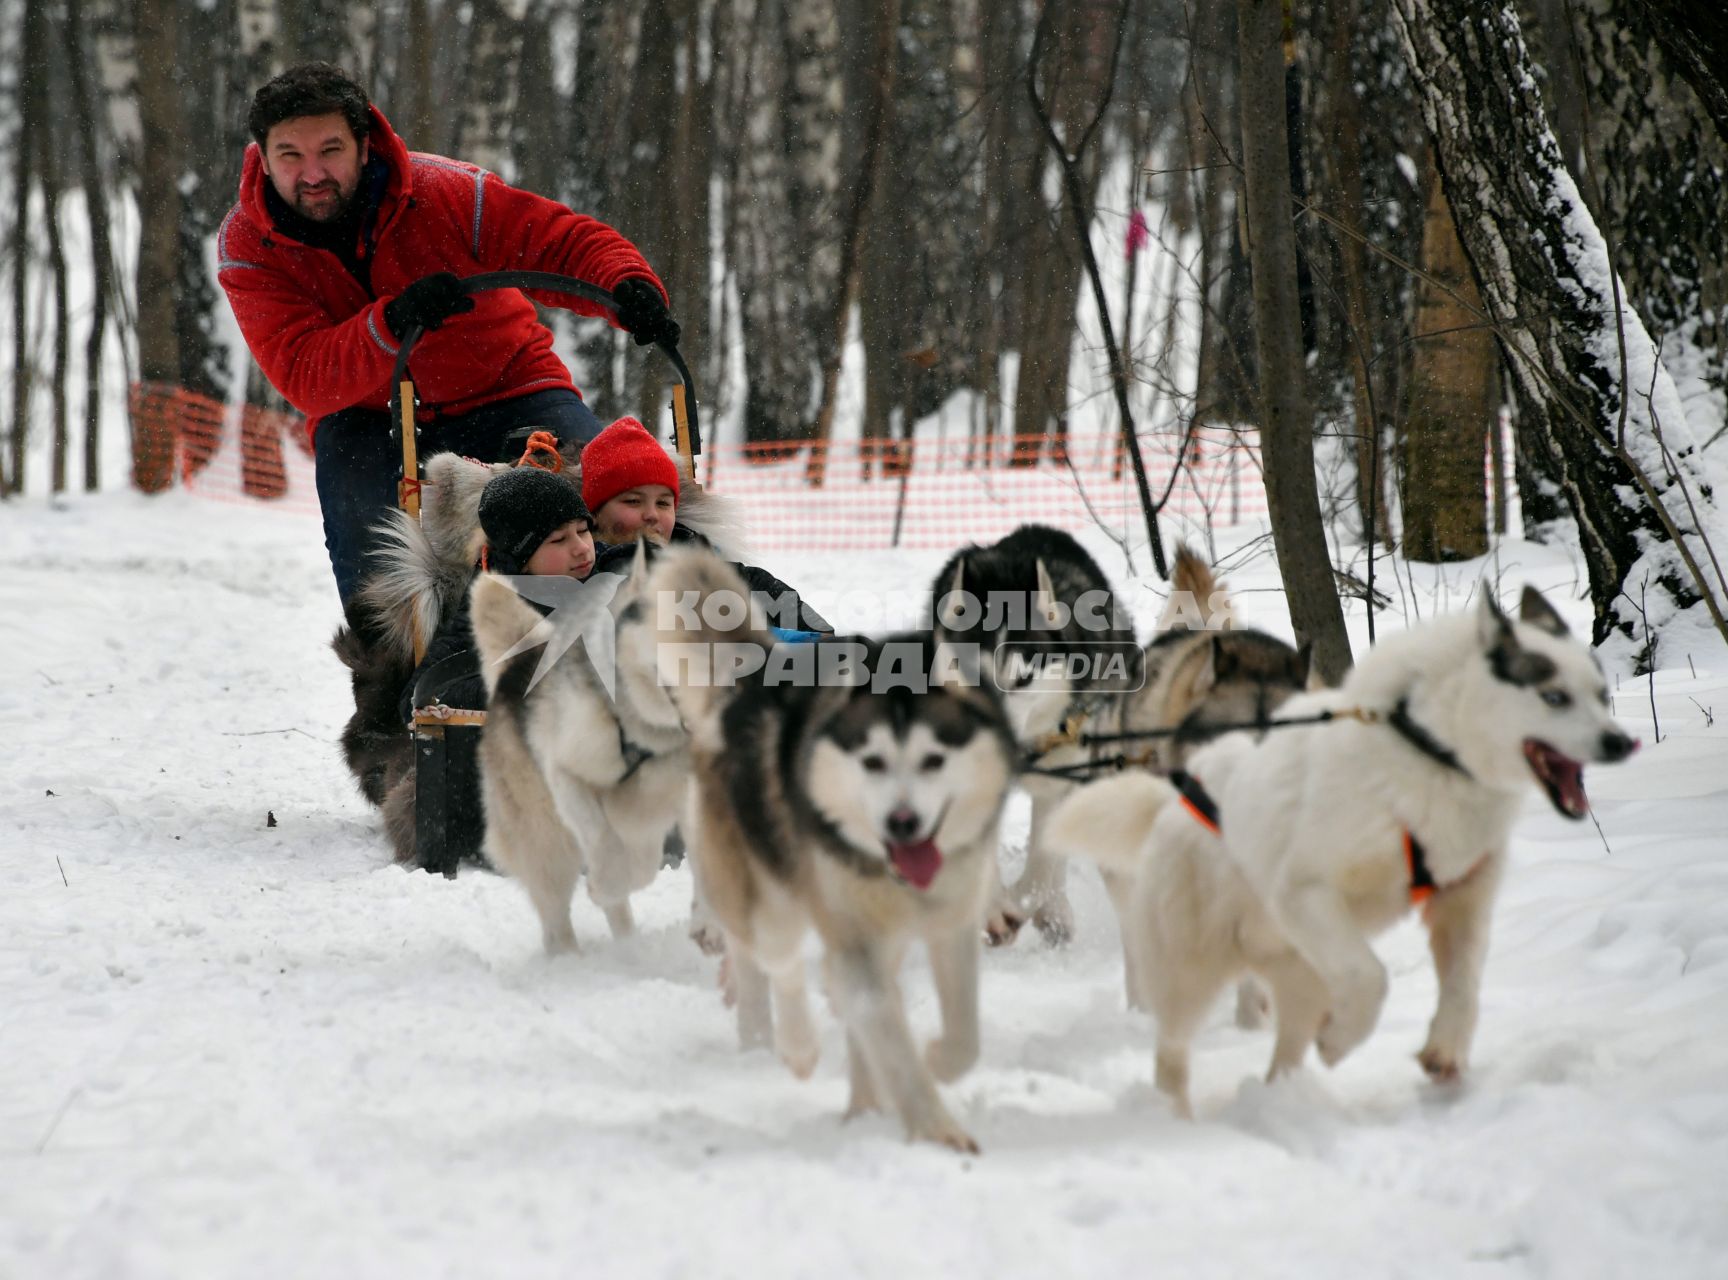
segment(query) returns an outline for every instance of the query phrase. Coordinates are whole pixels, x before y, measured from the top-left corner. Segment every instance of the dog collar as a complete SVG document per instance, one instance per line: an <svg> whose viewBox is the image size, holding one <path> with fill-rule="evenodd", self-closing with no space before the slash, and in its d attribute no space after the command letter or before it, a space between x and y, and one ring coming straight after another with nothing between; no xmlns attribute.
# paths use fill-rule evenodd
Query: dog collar
<svg viewBox="0 0 1728 1280"><path fill-rule="evenodd" d="M1177 791L1182 805L1195 820L1216 835L1221 834L1219 810L1216 803L1196 777L1186 771L1178 769L1169 773L1169 781Z"/></svg>
<svg viewBox="0 0 1728 1280"><path fill-rule="evenodd" d="M655 753L633 742L627 737L622 720L617 721L620 754L627 768L614 785L620 785L629 780L642 765L654 758Z"/></svg>
<svg viewBox="0 0 1728 1280"><path fill-rule="evenodd" d="M1472 776L1456 755L1410 716L1407 697L1400 699L1393 709L1385 716L1386 723L1416 750L1445 767L1455 771L1467 778Z"/></svg>

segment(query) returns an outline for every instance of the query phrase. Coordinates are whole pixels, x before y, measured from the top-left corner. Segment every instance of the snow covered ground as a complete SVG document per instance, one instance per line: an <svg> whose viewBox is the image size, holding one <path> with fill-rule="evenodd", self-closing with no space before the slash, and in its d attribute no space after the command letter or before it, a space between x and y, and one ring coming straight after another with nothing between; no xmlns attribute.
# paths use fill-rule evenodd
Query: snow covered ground
<svg viewBox="0 0 1728 1280"><path fill-rule="evenodd" d="M376 818L352 788L335 744L348 705L344 674L324 645L338 618L316 520L284 513L118 493L0 510L0 1199L0 1276L16 1277L1060 1275L1704 1277L1728 1267L1728 651L1671 654L1653 689L1662 742L1655 744L1647 683L1623 679L1615 705L1647 748L1627 765L1590 772L1601 827L1565 825L1532 793L1499 911L1472 1074L1457 1090L1427 1085L1413 1060L1435 997L1421 930L1411 922L1381 940L1394 988L1378 1033L1335 1072L1315 1066L1274 1088L1259 1083L1270 1043L1216 1015L1195 1054L1197 1122L1177 1121L1150 1090L1150 1024L1124 1011L1115 931L1094 874L1076 871L1080 937L1061 953L1030 940L984 959L984 1059L949 1095L986 1152L976 1160L908 1144L885 1118L843 1125L843 1042L830 1019L816 1079L800 1084L765 1053L740 1054L708 960L685 939L688 872L664 873L639 910L641 936L618 945L586 898L575 909L584 955L548 961L519 888L480 872L450 882L390 866ZM904 624L939 554L776 557L769 563L844 626ZM1578 569L1558 551L1512 543L1500 555L1507 595L1526 578L1553 590L1580 626ZM1425 612L1463 603L1479 565L1402 576L1394 597ZM1230 574L1250 622L1287 629L1268 555ZM908 978L916 1022L932 1025L934 997L920 971ZM1159 605L1155 581L1123 583L1144 619Z"/></svg>

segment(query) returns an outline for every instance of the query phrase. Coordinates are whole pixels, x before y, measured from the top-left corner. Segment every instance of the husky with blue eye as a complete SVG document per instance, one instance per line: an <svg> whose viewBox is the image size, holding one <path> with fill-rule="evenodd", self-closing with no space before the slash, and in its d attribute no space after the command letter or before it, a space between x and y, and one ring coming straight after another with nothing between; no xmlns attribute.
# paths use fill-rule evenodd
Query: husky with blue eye
<svg viewBox="0 0 1728 1280"><path fill-rule="evenodd" d="M1532 784L1544 791L1561 816L1580 821L1588 812L1583 766L1628 758L1638 746L1611 717L1600 666L1538 592L1526 588L1516 621L1503 613L1485 589L1478 609L1388 637L1366 655L1338 689L1300 694L1283 703L1263 739L1234 733L1194 752L1171 779L1131 772L1081 788L1055 810L1047 833L1052 849L1067 856L1091 858L1131 881L1124 928L1134 935L1127 957L1157 1024L1156 1082L1187 1112L1190 1040L1227 983L1249 969L1270 987L1277 1021L1272 1077L1297 1068L1313 1044L1326 1064L1335 1065L1374 1031L1388 989L1388 975L1369 940L1418 907L1428 928L1439 989L1438 1005L1418 1061L1431 1078L1445 1082L1463 1072L1474 1035L1492 904L1504 870L1510 831ZM1278 727L1278 720L1311 721L1324 712L1335 720Z"/></svg>
<svg viewBox="0 0 1728 1280"><path fill-rule="evenodd" d="M909 1138L975 1152L976 1144L943 1103L936 1082L959 1078L979 1054L978 959L983 921L994 888L999 819L1014 769L1015 747L999 701L963 657L921 632L881 640L825 639L813 644L782 645L730 603L746 598L744 584L726 564L706 551L674 549L661 556L647 579L646 600L660 615L662 669L689 730L693 780L683 826L700 893L723 929L743 1044L771 1044L793 1073L806 1077L816 1066L819 1043L806 988L805 938L814 931L822 945L827 990L846 1031L852 1083L848 1115L886 1107L898 1114ZM920 1051L907 1018L898 977L905 951L919 941L928 949L942 1020L941 1034Z"/></svg>

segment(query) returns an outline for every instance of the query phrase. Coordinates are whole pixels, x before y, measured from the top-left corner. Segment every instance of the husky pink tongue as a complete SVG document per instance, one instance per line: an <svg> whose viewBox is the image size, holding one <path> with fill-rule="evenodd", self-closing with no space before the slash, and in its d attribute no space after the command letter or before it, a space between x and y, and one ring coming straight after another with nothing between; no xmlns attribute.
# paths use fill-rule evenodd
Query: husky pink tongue
<svg viewBox="0 0 1728 1280"><path fill-rule="evenodd" d="M1545 743L1535 740L1526 740L1525 753L1537 775L1548 791L1552 802L1564 815L1576 820L1581 819L1589 812L1590 804L1583 785L1583 765Z"/></svg>
<svg viewBox="0 0 1728 1280"><path fill-rule="evenodd" d="M920 890L927 889L940 869L942 860L941 854L933 839L927 838L919 841L907 843L888 843L888 849L891 863L901 878Z"/></svg>

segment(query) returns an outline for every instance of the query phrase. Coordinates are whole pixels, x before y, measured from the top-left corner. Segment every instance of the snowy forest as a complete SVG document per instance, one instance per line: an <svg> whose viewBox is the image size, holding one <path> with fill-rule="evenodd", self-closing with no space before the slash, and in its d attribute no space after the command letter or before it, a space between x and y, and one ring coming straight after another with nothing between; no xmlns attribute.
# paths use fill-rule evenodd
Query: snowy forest
<svg viewBox="0 0 1728 1280"><path fill-rule="evenodd" d="M1711 1280L1728 1272L1728 745L1728 197L1728 4L1721 0L0 0L0 1038L0 1278L349 1277L1260 1277ZM336 63L371 97L308 97L248 131L259 87L308 61ZM425 292L530 257L610 265L578 315L558 280ZM669 653L798 667L790 682L668 677ZM851 687L818 661L894 649L911 678ZM729 630L705 606L749 592L787 607ZM389 200L389 287L360 259ZM668 596L703 616L697 645L664 621ZM423 390L462 361L472 403Z"/></svg>
<svg viewBox="0 0 1728 1280"><path fill-rule="evenodd" d="M0 26L9 364L0 492L21 492L32 435L52 456L50 487L98 486L102 391L104 342L123 349L125 378L258 405L282 403L245 356L225 341L209 243L233 200L250 92L285 64L322 57L353 70L413 148L465 158L626 230L665 279L699 369L749 442L802 444L830 431L837 371L849 340L861 345L865 373L859 432L887 467L900 440L958 391L974 397L969 430L987 439L1011 425L1014 466L1059 453L1078 400L1096 401L1111 430L1179 436L1201 424L1265 424L1268 502L1287 580L1307 600L1329 595L1321 530L1432 562L1479 556L1506 520L1506 481L1515 476L1525 533L1574 529L1588 568L1598 639L1639 634L1696 605L1724 635L1724 570L1708 538L1728 376L1728 279L1721 237L1728 110L1728 35L1712 6L1651 0L1529 0L1516 6L1412 0L1240 6L1232 0L1056 0L1040 3L665 0L641 3L258 0L8 0ZM619 359L591 325L577 359L611 404L649 405L663 373L650 359ZM146 490L167 483L155 424L133 424L134 481ZM1336 610L1297 620L1341 669ZM69 260L62 221L87 209L86 263ZM94 278L88 306L67 310L67 273Z"/></svg>
<svg viewBox="0 0 1728 1280"><path fill-rule="evenodd" d="M1505 478L1515 476L1526 533L1573 525L1588 565L1598 636L1646 628L1699 603L1723 630L1723 570L1706 534L1728 376L1728 267L1720 250L1728 118L1728 37L1712 6L1644 0L1533 0L1515 5L1416 0L1238 5L1230 0L1053 0L1049 3L654 0L650 3L225 0L210 3L8 0L0 59L7 75L5 236L11 367L0 492L21 492L29 433L52 431L52 487L96 486L102 343L123 344L128 378L269 405L276 392L218 333L221 301L207 247L233 199L251 90L296 60L328 59L354 70L413 148L457 155L626 230L663 275L706 383L732 388L745 441L805 442L830 430L837 367L854 332L866 365L861 435L886 449L955 392L976 394L975 431L987 437L1012 421L1016 466L1060 445L1088 367L1138 390L1127 431L1263 422L1272 517L1286 577L1325 587L1321 521L1421 561L1469 559L1505 521ZM615 402L646 402L647 359L614 359L602 332L588 338L588 377ZM1089 232L1127 225L1128 282L1109 298ZM1077 310L1097 288L1116 353L1078 340ZM89 264L69 263L59 224L73 206L90 211ZM161 442L134 428L135 483L164 485ZM1336 610L1298 621L1339 667ZM66 273L85 268L97 283L85 315L66 311ZM1134 306L1139 271L1161 274L1158 309ZM1323 509L1308 482L1317 454L1332 461ZM1500 403L1513 409L1510 459L1495 427ZM1483 507L1484 446L1495 500Z"/></svg>

